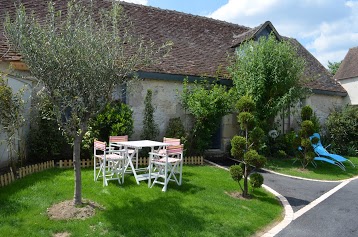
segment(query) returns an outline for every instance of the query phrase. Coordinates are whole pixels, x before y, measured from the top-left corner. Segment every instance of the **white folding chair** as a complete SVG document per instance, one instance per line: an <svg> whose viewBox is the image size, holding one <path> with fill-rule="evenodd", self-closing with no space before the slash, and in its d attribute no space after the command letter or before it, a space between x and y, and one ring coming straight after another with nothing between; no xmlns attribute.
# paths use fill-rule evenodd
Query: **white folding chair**
<svg viewBox="0 0 358 237"><path fill-rule="evenodd" d="M149 177L148 186L153 187L155 183L163 185L162 191L166 192L169 181L175 181L179 185L181 185L182 181L183 152L183 144L177 145L169 145L165 151L165 153L157 152L150 153L153 159L150 159L149 170ZM153 182L151 183L151 178L154 178ZM157 169L154 171L154 167Z"/></svg>
<svg viewBox="0 0 358 237"><path fill-rule="evenodd" d="M105 142L95 141L94 144L94 180L97 181L100 176L103 180L103 186L108 186L108 180L118 180L119 184L121 184L120 179L124 172L125 160L123 153L117 152L113 153L111 148L107 147Z"/></svg>

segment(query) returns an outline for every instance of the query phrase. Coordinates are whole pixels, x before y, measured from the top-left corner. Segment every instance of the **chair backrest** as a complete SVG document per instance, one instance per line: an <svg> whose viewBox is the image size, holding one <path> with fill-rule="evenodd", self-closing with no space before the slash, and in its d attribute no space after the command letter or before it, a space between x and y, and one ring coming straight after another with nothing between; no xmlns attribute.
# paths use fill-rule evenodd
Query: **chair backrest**
<svg viewBox="0 0 358 237"><path fill-rule="evenodd" d="M94 149L97 150L105 151L106 149L106 142L96 141L94 141Z"/></svg>
<svg viewBox="0 0 358 237"><path fill-rule="evenodd" d="M128 141L128 135L125 135L121 136L110 136L109 139L109 143L117 142L121 142Z"/></svg>
<svg viewBox="0 0 358 237"><path fill-rule="evenodd" d="M183 152L183 145L181 144L177 145L169 145L166 150L166 151L168 155L175 154L182 154Z"/></svg>
<svg viewBox="0 0 358 237"><path fill-rule="evenodd" d="M163 137L163 142L166 143L170 144L171 145L180 145L180 139L175 138L171 138Z"/></svg>
<svg viewBox="0 0 358 237"><path fill-rule="evenodd" d="M323 145L322 145L320 135L318 133L314 133L313 135L309 137L310 141L312 142L313 137L314 138L318 138L318 142L315 144L312 143L312 144L313 148L317 148L315 147L321 146L323 147Z"/></svg>

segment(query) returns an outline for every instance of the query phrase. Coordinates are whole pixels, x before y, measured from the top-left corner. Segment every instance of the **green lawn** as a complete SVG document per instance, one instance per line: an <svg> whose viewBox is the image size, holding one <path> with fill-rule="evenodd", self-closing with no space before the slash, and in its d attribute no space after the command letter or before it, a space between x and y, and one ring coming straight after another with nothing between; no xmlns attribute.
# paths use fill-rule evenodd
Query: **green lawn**
<svg viewBox="0 0 358 237"><path fill-rule="evenodd" d="M163 193L160 186L155 186L151 189L147 188L147 183L136 184L132 176L126 176L125 184L121 186L115 181L110 182L109 187L102 187L102 182L93 182L93 169L86 169L82 170L83 190L83 197L96 202L104 206L105 210L98 211L95 216L85 220L60 221L50 220L47 216L46 209L53 204L73 197L73 170L67 170L53 169L28 176L10 185L0 189L0 236L52 236L57 233L68 231L72 236L127 236L142 236L206 236L249 236L273 222L282 218L283 209L275 197L261 189L255 190L252 200L242 200L233 198L225 193L239 190L238 184L231 179L229 172L221 169L209 166L184 166L183 173L183 185L179 187L173 183L168 188L167 192Z"/></svg>
<svg viewBox="0 0 358 237"><path fill-rule="evenodd" d="M296 161L293 165L294 159L268 159L265 168L281 173L289 175L307 178L323 180L341 180L354 177L358 175L358 157L348 157L357 168L352 167L348 162L344 162L345 168L346 166L346 171L341 170L338 166L336 166L326 163L321 162L317 162L317 168L314 168L311 164L303 171L299 161Z"/></svg>

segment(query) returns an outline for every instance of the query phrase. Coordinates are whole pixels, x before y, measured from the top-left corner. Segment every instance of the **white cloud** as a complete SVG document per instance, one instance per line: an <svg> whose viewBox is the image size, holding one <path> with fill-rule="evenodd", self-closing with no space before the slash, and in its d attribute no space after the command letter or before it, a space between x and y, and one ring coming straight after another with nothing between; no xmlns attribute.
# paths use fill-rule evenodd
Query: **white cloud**
<svg viewBox="0 0 358 237"><path fill-rule="evenodd" d="M254 27L268 20L270 20L281 35L296 38L315 56L319 59L322 64L326 66L329 61L333 62L342 60L349 48L358 46L358 0L352 0L348 1L340 0L288 0L284 1L272 0L267 0L263 1L257 0L229 0L226 4L207 16L214 18L227 21L251 27Z"/></svg>
<svg viewBox="0 0 358 237"><path fill-rule="evenodd" d="M120 0L123 1L133 3L145 5L148 5L148 0Z"/></svg>

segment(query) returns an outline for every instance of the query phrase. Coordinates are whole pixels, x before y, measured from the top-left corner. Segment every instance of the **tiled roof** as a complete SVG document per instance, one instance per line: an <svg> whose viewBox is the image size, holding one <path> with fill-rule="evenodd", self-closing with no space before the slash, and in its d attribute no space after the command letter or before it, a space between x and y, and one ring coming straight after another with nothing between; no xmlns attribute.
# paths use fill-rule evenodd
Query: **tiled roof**
<svg viewBox="0 0 358 237"><path fill-rule="evenodd" d="M334 79L339 80L350 78L358 77L358 47L356 47L349 49L349 50L341 64L334 77Z"/></svg>
<svg viewBox="0 0 358 237"><path fill-rule="evenodd" d="M228 73L226 69L228 65L228 55L234 52L233 46L241 41L247 40L254 35L256 31L266 23L255 28L251 28L239 25L204 17L168 10L164 10L157 8L134 4L121 2L126 14L132 22L135 30L135 34L139 35L158 43L169 41L173 41L173 46L169 56L162 60L162 62L144 70L150 72L195 76L209 76L214 77L218 75L222 78L228 78ZM308 85L315 89L346 92L339 84L334 84L327 71L306 49L295 40L290 39L299 49L299 54L303 56L308 62L307 74L312 76L317 74L319 79ZM0 0L0 60L20 60L20 55L9 48L3 35L3 28L2 23L6 12L13 13L15 9L14 3L21 0ZM43 16L47 8L46 1L42 0L22 0L26 8L33 10ZM67 0L54 0L56 8L64 9L66 5ZM106 7L112 3L106 1L96 1L99 6Z"/></svg>
<svg viewBox="0 0 358 237"><path fill-rule="evenodd" d="M335 92L346 95L347 93L345 89L337 82L333 80L331 75L325 67L307 50L295 39L283 37L284 39L288 40L296 47L298 55L304 58L306 62L306 68L304 72L305 78L305 85L309 88L316 90L324 91Z"/></svg>

